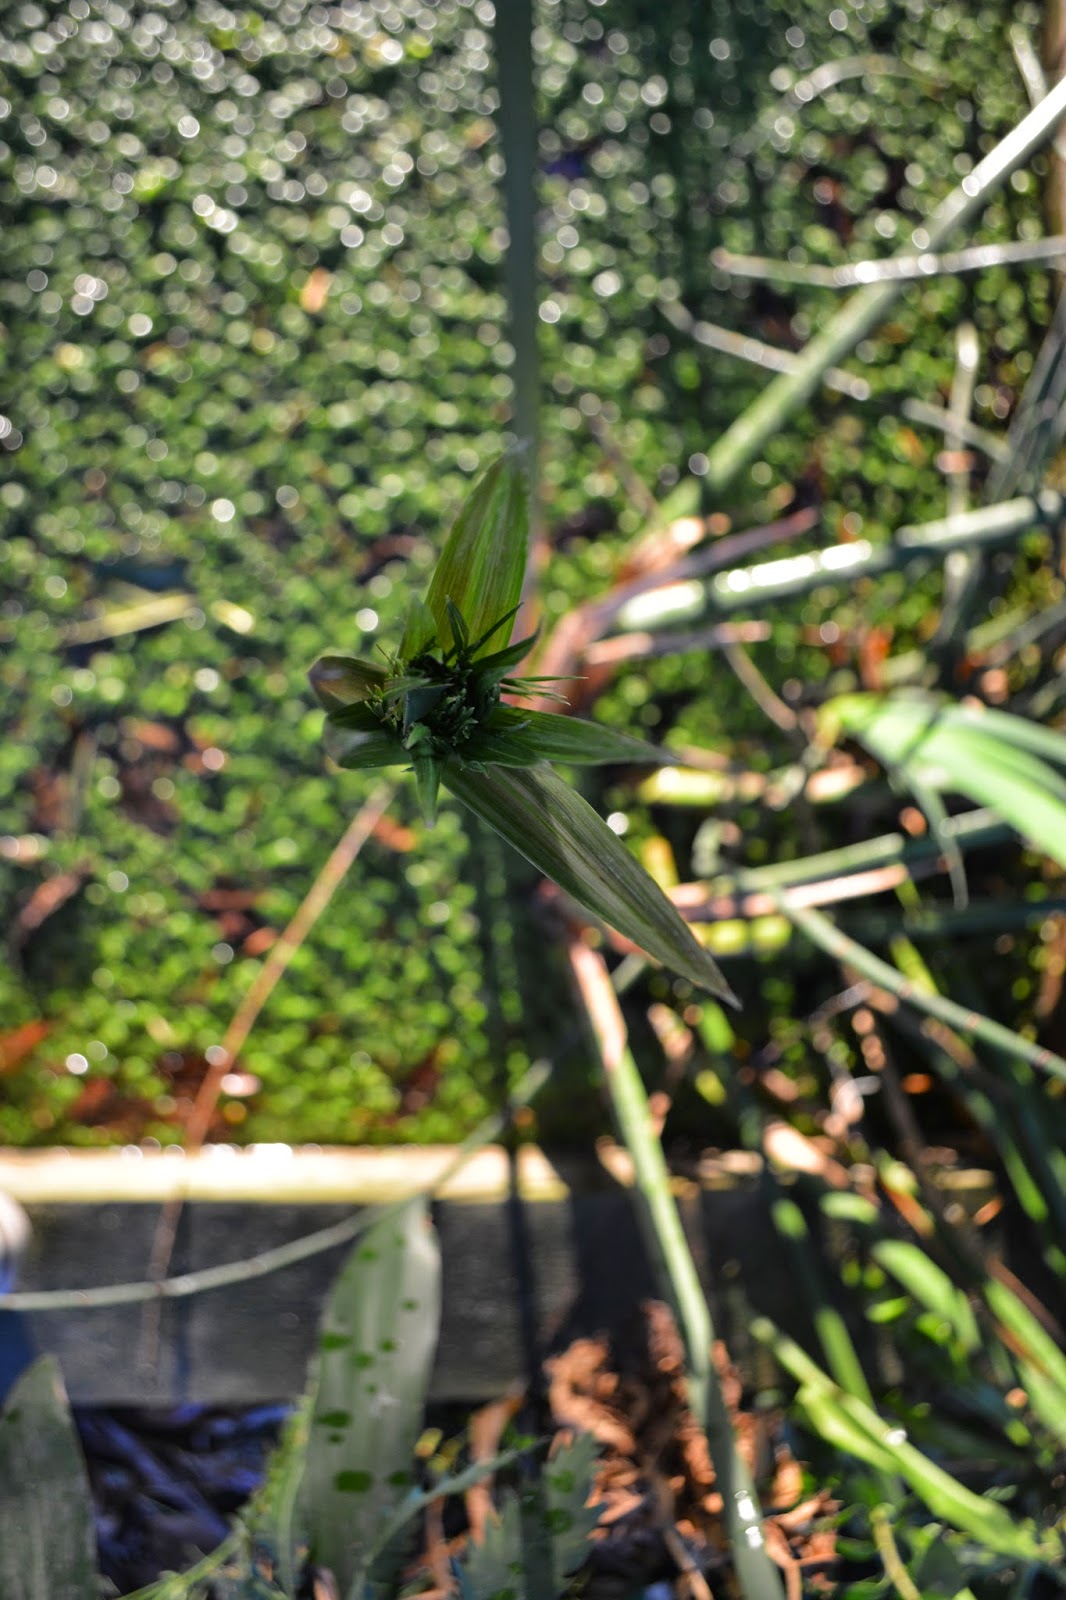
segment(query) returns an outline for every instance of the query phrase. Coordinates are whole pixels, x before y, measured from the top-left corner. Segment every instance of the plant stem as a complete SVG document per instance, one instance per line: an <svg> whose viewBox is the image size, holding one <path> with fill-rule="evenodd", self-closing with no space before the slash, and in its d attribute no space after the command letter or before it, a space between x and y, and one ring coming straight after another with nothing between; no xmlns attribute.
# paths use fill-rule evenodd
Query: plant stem
<svg viewBox="0 0 1066 1600"><path fill-rule="evenodd" d="M1056 235L1046 238L971 246L960 250L934 255L927 252L845 263L834 266L813 264L807 265L753 255L738 254L721 247L712 253L712 266L733 276L834 289L856 288L887 280L924 281L932 277L981 270L991 266L1049 261L1066 257L1066 236Z"/></svg>
<svg viewBox="0 0 1066 1600"><path fill-rule="evenodd" d="M712 893L751 893L803 882L815 882L847 873L899 861L910 863L938 856L942 852L938 843L930 834L909 840L904 834L896 832L803 858L752 869L743 869L731 878L715 879L709 886ZM950 834L961 848L973 849L1011 837L1011 830L991 809L981 808L948 819L944 831Z"/></svg>
<svg viewBox="0 0 1066 1600"><path fill-rule="evenodd" d="M864 947L844 934L821 912L795 905L786 893L778 893L776 899L782 913L817 946L835 959L849 964L865 977L893 994L898 999L978 1040L1009 1058L1020 1059L1066 1083L1066 1060L990 1018L937 994L927 993L911 982L895 967L877 957Z"/></svg>
<svg viewBox="0 0 1066 1600"><path fill-rule="evenodd" d="M895 1541L891 1519L885 1507L879 1506L872 1509L870 1515L871 1531L885 1574L902 1600L922 1600L921 1593L905 1568Z"/></svg>
<svg viewBox="0 0 1066 1600"><path fill-rule="evenodd" d="M192 1567L179 1574L169 1574L126 1596L126 1600L186 1600L198 1583L209 1578L228 1560L239 1553L243 1535L241 1529L235 1529L225 1540Z"/></svg>
<svg viewBox="0 0 1066 1600"><path fill-rule="evenodd" d="M902 567L921 555L936 556L953 549L1006 540L1033 527L1056 521L1062 515L1064 499L1054 491L1045 491L1036 496L1022 496L990 506L979 507L959 515L901 527L890 542L876 545L865 539L722 573L713 579L706 592L714 611L728 611L787 596L799 595L824 584L880 575ZM626 619L623 611L619 620L624 627Z"/></svg>
<svg viewBox="0 0 1066 1600"><path fill-rule="evenodd" d="M531 0L496 0L494 34L500 97L499 122L505 165L504 192L508 237L505 265L511 340L514 350L513 428L519 439L530 443L530 473L534 473L539 403L539 364L537 338L536 265L534 172L536 157L536 128L534 111ZM531 482L534 504L536 486Z"/></svg>
<svg viewBox="0 0 1066 1600"><path fill-rule="evenodd" d="M741 1593L748 1600L784 1600L779 1575L767 1552L751 1473L739 1451L712 1356L715 1334L707 1301L680 1218L662 1148L653 1131L646 1091L626 1039L625 1026L601 957L575 938L569 946L570 963L596 1038L615 1119L633 1164L635 1183L662 1286L677 1316L686 1350L692 1410L704 1423L723 1501L723 1511Z"/></svg>
<svg viewBox="0 0 1066 1600"><path fill-rule="evenodd" d="M1034 496L1021 496L953 516L900 527L891 540L878 544L862 539L718 573L706 586L693 581L661 585L668 592L658 608L651 597L657 593L654 587L618 607L615 622L620 629L651 629L657 612L660 625L692 621L708 613L754 608L766 601L800 595L826 584L879 576L903 568L920 557L937 558L951 551L1006 540L1037 526L1053 526L1062 517L1066 499L1055 491L1045 490Z"/></svg>
<svg viewBox="0 0 1066 1600"><path fill-rule="evenodd" d="M658 307L666 319L677 329L705 348L786 376L796 374L800 369L803 356L705 320L696 320L679 301L664 297L659 298ZM822 379L826 387L858 401L869 400L871 393L869 382L831 365L826 369Z"/></svg>

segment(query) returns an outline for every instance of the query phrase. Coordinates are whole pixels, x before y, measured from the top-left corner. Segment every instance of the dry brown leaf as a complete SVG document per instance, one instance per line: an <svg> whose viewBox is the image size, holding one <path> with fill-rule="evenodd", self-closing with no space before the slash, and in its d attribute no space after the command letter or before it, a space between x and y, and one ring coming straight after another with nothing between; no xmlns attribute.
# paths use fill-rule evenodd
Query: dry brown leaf
<svg viewBox="0 0 1066 1600"><path fill-rule="evenodd" d="M0 1035L0 1074L13 1071L49 1033L50 1025L41 1019L23 1024L19 1027Z"/></svg>

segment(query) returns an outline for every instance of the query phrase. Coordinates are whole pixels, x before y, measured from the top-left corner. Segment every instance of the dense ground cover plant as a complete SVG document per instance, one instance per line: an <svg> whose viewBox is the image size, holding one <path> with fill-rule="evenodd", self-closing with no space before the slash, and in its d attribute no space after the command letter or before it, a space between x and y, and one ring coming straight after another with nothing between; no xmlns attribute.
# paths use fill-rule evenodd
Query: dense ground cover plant
<svg viewBox="0 0 1066 1600"><path fill-rule="evenodd" d="M52 20L30 5L7 18L4 53L7 354L21 384L5 438L0 886L15 949L3 975L5 1093L0 1135L15 1142L175 1135L188 1094L270 940L292 913L360 794L358 777L341 793L325 773L302 673L325 637L350 640L353 604L363 650L402 627L403 593L506 426L509 385L488 17L463 4L405 15L386 6L349 12L97 9ZM544 592L545 628L605 581L624 544L652 515L633 485L665 495L764 380L676 332L659 303L672 295L709 320L792 341L828 315L832 290L757 287L707 266L715 246L835 263L899 237L1021 112L1023 91L1003 46L1006 9L866 7L840 29L816 8L754 7L663 27L660 12L634 5L621 17L579 4L545 7L535 39L540 99L544 506L552 540ZM227 1098L224 1128L235 1137L446 1138L477 1121L499 1072L519 1073L539 1028L535 999L504 980L521 1027L485 1011L500 902L477 891L465 828L447 811L429 849L402 828L380 836L270 1003L243 1059L257 1096ZM992 427L1018 390L1047 301L1047 274L989 266L980 276L931 281L900 300L892 326L861 351L872 407L818 398L730 494L746 522L815 500L831 533L872 535L941 507L936 438L897 414L900 393L928 398L951 380L950 327L966 311L986 341L975 415ZM744 688L683 648L630 668L599 697L595 715L610 725L773 765L789 743L756 720ZM851 602L827 587L780 611L771 674L778 688L821 683L861 620L905 643L920 630L931 591L889 576ZM739 800L733 815L748 866L796 848L792 819ZM1023 171L981 217L985 240L1037 227L1036 177ZM664 831L683 858L694 830L685 818L650 812L612 782L600 809L627 816L633 843ZM784 1027L792 1011L792 978L750 973ZM397 1015L395 995L418 990L419 1002Z"/></svg>

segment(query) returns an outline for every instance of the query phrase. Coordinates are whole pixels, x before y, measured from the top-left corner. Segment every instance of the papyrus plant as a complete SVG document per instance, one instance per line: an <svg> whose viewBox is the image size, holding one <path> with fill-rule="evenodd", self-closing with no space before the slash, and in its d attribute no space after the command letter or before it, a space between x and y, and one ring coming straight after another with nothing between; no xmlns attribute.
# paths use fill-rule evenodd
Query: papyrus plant
<svg viewBox="0 0 1066 1600"><path fill-rule="evenodd" d="M336 760L348 769L408 765L413 771L423 817L432 828L441 784L571 897L671 969L723 998L734 998L718 969L674 907L599 816L548 764L555 760L573 764L663 762L664 755L642 741L587 721L509 703L543 690L542 680L511 676L532 645L532 638L510 642L525 573L528 542L528 490L520 458L514 452L501 457L477 483L449 535L424 599L412 601L399 647L381 662L337 655L324 655L310 670L311 685L327 712Z"/></svg>

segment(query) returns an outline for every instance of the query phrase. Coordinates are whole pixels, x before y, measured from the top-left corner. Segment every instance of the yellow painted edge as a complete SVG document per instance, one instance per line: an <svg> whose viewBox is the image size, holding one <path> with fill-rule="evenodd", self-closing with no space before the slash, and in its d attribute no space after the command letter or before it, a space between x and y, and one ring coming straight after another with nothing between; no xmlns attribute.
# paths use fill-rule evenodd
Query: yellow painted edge
<svg viewBox="0 0 1066 1600"><path fill-rule="evenodd" d="M209 1146L191 1158L175 1150L0 1150L0 1189L23 1204L137 1202L160 1203L175 1199L287 1204L312 1203L384 1204L430 1189L447 1200L494 1203L508 1195L510 1178L508 1158L502 1147L487 1147L470 1158L456 1175L436 1189L456 1155L453 1146L366 1149L295 1148L280 1144L247 1147ZM523 1147L518 1158L519 1190L525 1200L565 1200L570 1190L549 1160L535 1147Z"/></svg>

